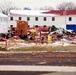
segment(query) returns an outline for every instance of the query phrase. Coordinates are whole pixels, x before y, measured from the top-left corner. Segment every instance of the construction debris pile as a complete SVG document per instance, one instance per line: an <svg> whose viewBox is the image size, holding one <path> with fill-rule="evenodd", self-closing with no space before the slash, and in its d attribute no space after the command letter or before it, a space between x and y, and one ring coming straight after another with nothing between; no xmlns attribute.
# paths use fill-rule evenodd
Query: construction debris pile
<svg viewBox="0 0 76 75"><path fill-rule="evenodd" d="M69 45L74 46L76 45L76 32L72 31L68 31L61 28L57 28L53 26L51 27L45 27L47 26L43 27L39 27L35 26L37 27L28 28L28 30L27 35L15 35L11 37L10 37L7 39L6 35L5 37L1 37L0 40L0 46L3 47L7 47L9 49L23 47L39 46L43 46L41 47L46 46L53 46L51 47L58 46L71 46ZM21 38L24 37L23 39Z"/></svg>

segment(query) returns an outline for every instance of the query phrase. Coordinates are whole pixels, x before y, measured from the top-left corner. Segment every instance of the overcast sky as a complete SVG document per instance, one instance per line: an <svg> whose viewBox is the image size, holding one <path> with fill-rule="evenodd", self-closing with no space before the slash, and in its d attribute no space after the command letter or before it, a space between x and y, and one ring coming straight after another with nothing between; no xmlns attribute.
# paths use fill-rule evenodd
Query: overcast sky
<svg viewBox="0 0 76 75"><path fill-rule="evenodd" d="M33 9L37 7L39 7L50 6L56 8L57 5L63 2L72 2L76 4L76 0L12 0L13 3L17 5L16 6L20 8L29 7ZM0 2L2 1L4 0L0 0ZM5 0L5 1L6 1L7 0ZM8 0L8 1L9 1L10 0Z"/></svg>

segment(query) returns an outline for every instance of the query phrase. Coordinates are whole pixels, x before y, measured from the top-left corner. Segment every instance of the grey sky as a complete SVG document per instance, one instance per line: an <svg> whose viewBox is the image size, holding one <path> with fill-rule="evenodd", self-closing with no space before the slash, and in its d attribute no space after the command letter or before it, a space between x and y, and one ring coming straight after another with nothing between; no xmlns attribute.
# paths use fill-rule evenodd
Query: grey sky
<svg viewBox="0 0 76 75"><path fill-rule="evenodd" d="M32 8L33 9L37 7L50 6L56 8L57 5L63 2L72 2L76 4L76 0L12 0L14 4L15 3L17 6L18 7L22 8L27 6L28 7ZM4 0L0 0L0 2L2 1ZM10 0L8 0L8 1L9 1Z"/></svg>

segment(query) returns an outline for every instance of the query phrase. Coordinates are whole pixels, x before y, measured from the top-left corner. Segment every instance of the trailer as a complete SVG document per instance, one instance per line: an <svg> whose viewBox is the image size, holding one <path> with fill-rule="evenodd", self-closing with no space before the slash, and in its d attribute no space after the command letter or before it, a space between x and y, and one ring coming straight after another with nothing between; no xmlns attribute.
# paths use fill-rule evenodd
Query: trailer
<svg viewBox="0 0 76 75"><path fill-rule="evenodd" d="M4 34L8 33L8 27L7 23L0 23L0 34Z"/></svg>

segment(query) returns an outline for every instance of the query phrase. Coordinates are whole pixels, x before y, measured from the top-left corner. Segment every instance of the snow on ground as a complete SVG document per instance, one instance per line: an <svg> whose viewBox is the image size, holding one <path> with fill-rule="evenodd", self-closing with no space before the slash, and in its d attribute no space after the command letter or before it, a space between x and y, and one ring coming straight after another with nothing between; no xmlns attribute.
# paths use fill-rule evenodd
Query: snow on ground
<svg viewBox="0 0 76 75"><path fill-rule="evenodd" d="M58 46L72 46L73 45L74 47L74 44L71 44L70 41L66 40L67 39L63 39L60 41L56 41L52 43L51 42L45 43L41 44L43 43L35 43L31 42L33 43L29 43L27 42L26 44L24 40L15 40L14 42L10 42L9 40L7 41L8 47L7 45L8 50L11 49L15 49L23 47L27 47L38 46L42 47L49 46L55 47ZM5 42L0 42L1 48L3 45L6 46L6 42L4 41Z"/></svg>

